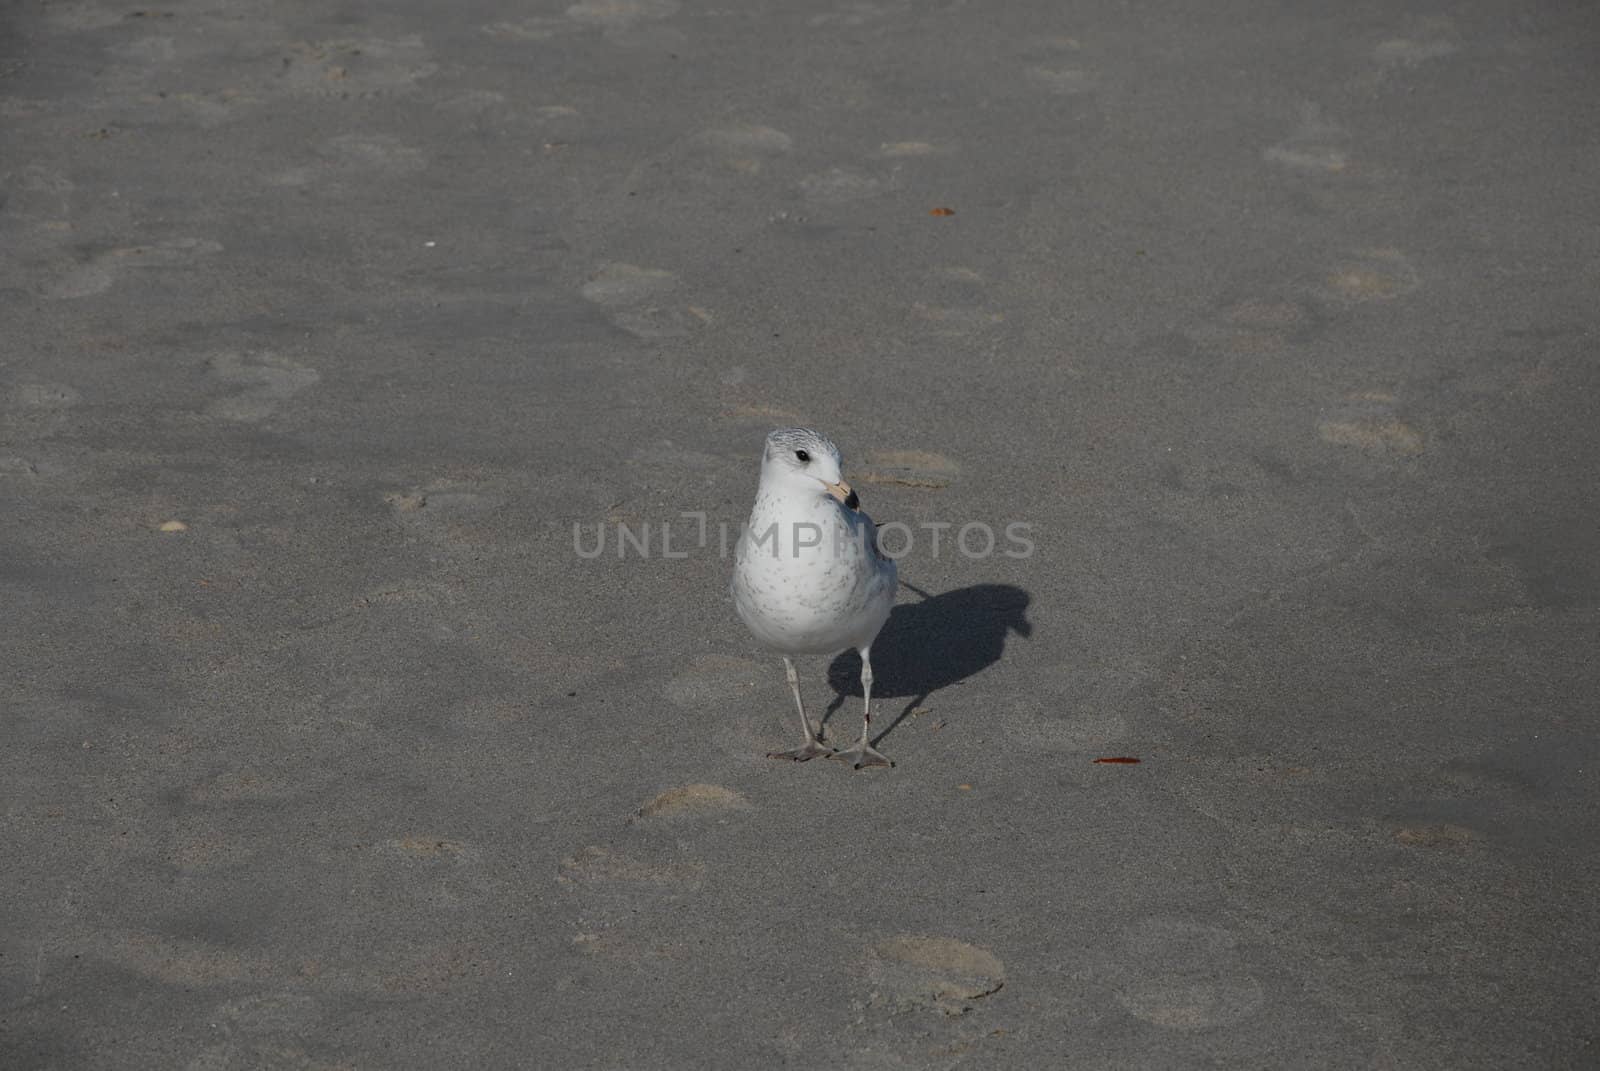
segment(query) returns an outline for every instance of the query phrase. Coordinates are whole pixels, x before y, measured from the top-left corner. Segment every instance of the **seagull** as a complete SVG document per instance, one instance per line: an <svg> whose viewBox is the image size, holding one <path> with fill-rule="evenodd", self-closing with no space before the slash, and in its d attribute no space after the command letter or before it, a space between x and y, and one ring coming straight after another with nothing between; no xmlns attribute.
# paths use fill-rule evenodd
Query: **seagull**
<svg viewBox="0 0 1600 1071"><path fill-rule="evenodd" d="M872 668L869 649L892 610L897 588L896 563L878 550L874 522L859 509L859 497L842 478L842 457L834 444L818 432L800 427L774 430L766 438L755 505L737 547L731 590L736 612L759 642L781 655L804 733L804 745L789 751L769 753L768 757L803 762L822 755L851 762L856 768L893 765L870 742ZM860 654L864 725L857 745L837 752L822 742L805 713L794 660L795 656L833 654L853 648Z"/></svg>

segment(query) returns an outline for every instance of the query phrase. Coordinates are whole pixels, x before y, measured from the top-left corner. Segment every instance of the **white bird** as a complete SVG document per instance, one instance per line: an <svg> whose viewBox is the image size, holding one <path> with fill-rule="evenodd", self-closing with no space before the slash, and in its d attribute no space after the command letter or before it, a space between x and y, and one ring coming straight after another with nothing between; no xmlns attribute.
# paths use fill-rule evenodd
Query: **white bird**
<svg viewBox="0 0 1600 1071"><path fill-rule="evenodd" d="M823 755L852 762L855 768L893 765L871 745L871 645L889 615L896 596L897 574L895 562L878 551L874 522L858 509L858 497L842 478L840 452L827 438L809 429L787 428L771 431L766 440L757 495L749 523L738 544L731 588L737 613L758 640L781 655L805 736L804 745L791 751L769 753L769 757L805 761ZM809 721L801 698L794 656L832 654L851 648L859 652L864 703L862 736L856 746L838 753L822 742Z"/></svg>

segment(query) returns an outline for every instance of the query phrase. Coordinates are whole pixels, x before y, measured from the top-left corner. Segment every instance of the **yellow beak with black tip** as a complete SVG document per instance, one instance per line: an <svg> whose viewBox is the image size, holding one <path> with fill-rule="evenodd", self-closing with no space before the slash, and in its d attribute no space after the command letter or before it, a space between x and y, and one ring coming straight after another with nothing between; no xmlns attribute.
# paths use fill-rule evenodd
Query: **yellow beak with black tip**
<svg viewBox="0 0 1600 1071"><path fill-rule="evenodd" d="M848 508L854 510L859 507L859 498L847 482L841 481L837 483L824 483L827 492Z"/></svg>

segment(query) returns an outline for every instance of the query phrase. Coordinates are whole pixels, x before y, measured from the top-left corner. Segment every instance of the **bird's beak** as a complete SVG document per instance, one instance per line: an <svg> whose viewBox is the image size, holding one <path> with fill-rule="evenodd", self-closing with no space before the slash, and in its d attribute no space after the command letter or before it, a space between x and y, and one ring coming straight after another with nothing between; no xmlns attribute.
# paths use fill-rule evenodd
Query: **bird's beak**
<svg viewBox="0 0 1600 1071"><path fill-rule="evenodd" d="M847 482L841 481L837 483L824 483L827 493L834 497L848 508L853 510L859 507L859 498Z"/></svg>

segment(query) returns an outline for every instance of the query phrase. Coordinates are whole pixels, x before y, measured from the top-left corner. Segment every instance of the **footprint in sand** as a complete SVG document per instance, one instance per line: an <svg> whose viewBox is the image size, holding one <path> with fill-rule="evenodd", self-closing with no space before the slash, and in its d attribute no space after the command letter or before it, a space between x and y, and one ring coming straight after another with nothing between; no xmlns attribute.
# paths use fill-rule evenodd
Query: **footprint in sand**
<svg viewBox="0 0 1600 1071"><path fill-rule="evenodd" d="M1460 852L1469 849L1479 837L1473 830L1455 824L1445 823L1441 824L1399 827L1394 830L1392 836L1396 843L1410 847Z"/></svg>
<svg viewBox="0 0 1600 1071"><path fill-rule="evenodd" d="M1237 1023L1255 1014L1266 1001L1262 984L1248 972L1236 948L1236 937L1226 929L1164 917L1153 917L1137 923L1125 930L1108 982L1119 1006L1139 1019L1170 1029L1195 1030Z"/></svg>
<svg viewBox="0 0 1600 1071"><path fill-rule="evenodd" d="M930 329L930 333L939 336L961 336L1002 323L1005 318L1003 314L980 307L968 307L932 305L924 302L915 302L911 307L913 320Z"/></svg>
<svg viewBox="0 0 1600 1071"><path fill-rule="evenodd" d="M63 174L35 165L29 165L7 173L0 181L0 188L4 191L6 211L13 219L43 221L66 220L70 214L72 197L76 188L74 183Z"/></svg>
<svg viewBox="0 0 1600 1071"><path fill-rule="evenodd" d="M949 486L960 471L958 463L945 455L923 450L887 450L870 452L865 455L861 467L853 472L852 479L861 484L890 485L925 490L941 490Z"/></svg>
<svg viewBox="0 0 1600 1071"><path fill-rule="evenodd" d="M1004 965L991 950L947 937L908 935L882 940L869 951L864 971L871 988L867 1001L868 1007L884 1007L891 1011L912 1010L934 1011L950 1017L969 1013L978 1002L999 992L1005 985Z"/></svg>
<svg viewBox="0 0 1600 1071"><path fill-rule="evenodd" d="M580 293L587 300L608 307L636 305L658 297L674 289L677 284L676 276L666 270L646 268L624 263L613 263L602 269L580 287Z"/></svg>
<svg viewBox="0 0 1600 1071"><path fill-rule="evenodd" d="M428 509L430 517L446 514L472 514L505 505L507 500L497 495L483 495L477 491L460 490L445 483L441 485L432 485L432 490L400 491L384 496L384 500L402 512L416 512Z"/></svg>
<svg viewBox="0 0 1600 1071"><path fill-rule="evenodd" d="M298 43L290 47L283 59L282 84L292 91L334 97L375 97L413 90L418 82L437 73L438 65L431 57L431 51L419 35L410 35L393 39L367 38Z"/></svg>
<svg viewBox="0 0 1600 1071"><path fill-rule="evenodd" d="M600 30L607 41L624 46L669 48L682 46L689 38L680 30L662 23L680 11L680 0L581 0L565 9L567 18L579 28Z"/></svg>
<svg viewBox="0 0 1600 1071"><path fill-rule="evenodd" d="M1038 38L1031 38L1022 44L1017 57L1024 80L1035 89L1059 96L1082 96L1093 92L1097 85L1098 75L1094 70L1081 62L1082 44L1074 37L1057 35Z"/></svg>
<svg viewBox="0 0 1600 1071"><path fill-rule="evenodd" d="M1458 47L1450 41L1442 39L1422 40L1401 37L1383 40L1373 49L1373 59L1384 68L1405 67L1414 67L1430 60L1446 57L1458 51Z"/></svg>
<svg viewBox="0 0 1600 1071"><path fill-rule="evenodd" d="M931 142L913 140L881 143L878 150L878 156L890 159L914 158L931 156L947 151L941 147Z"/></svg>
<svg viewBox="0 0 1600 1071"><path fill-rule="evenodd" d="M33 478L58 475L66 471L65 467L50 463L42 463L39 459L15 454L0 454L0 477Z"/></svg>
<svg viewBox="0 0 1600 1071"><path fill-rule="evenodd" d="M705 866L697 862L673 863L655 863L600 846L590 845L582 848L559 863L557 881L567 885L600 885L648 887L652 886L697 889L704 883Z"/></svg>
<svg viewBox="0 0 1600 1071"><path fill-rule="evenodd" d="M1267 161L1295 171L1310 173L1336 173L1344 171L1348 165L1348 153L1344 147L1345 135L1340 127L1326 119L1319 107L1313 103L1306 103L1301 108L1299 121L1289 137L1264 150L1264 157Z"/></svg>
<svg viewBox="0 0 1600 1071"><path fill-rule="evenodd" d="M708 880L706 864L684 857L684 845L679 838L694 822L719 824L752 807L743 793L719 785L698 783L669 788L643 803L630 817L626 848L590 844L558 862L557 881L570 889L581 909L572 945L587 956L632 961L679 957L686 951L651 925L641 925L641 907L653 904L657 910L698 893Z"/></svg>
<svg viewBox="0 0 1600 1071"><path fill-rule="evenodd" d="M1396 396L1383 389L1370 389L1349 393L1340 406L1318 425L1318 436L1324 442L1335 446L1355 448L1372 454L1398 456L1412 456L1422 453L1426 446L1426 439L1419 430L1398 417Z"/></svg>
<svg viewBox="0 0 1600 1071"><path fill-rule="evenodd" d="M1044 66L1031 66L1024 71L1025 78L1034 87L1059 96L1079 96L1093 93L1099 78L1093 71L1077 66L1048 67Z"/></svg>
<svg viewBox="0 0 1600 1071"><path fill-rule="evenodd" d="M927 298L913 303L910 310L912 324L935 336L944 337L964 336L995 327L1004 322L1006 316L989 302L985 281L980 273L971 268L952 266L934 270L923 282L922 289Z"/></svg>
<svg viewBox="0 0 1600 1071"><path fill-rule="evenodd" d="M900 189L902 184L897 175L872 173L853 167L833 167L826 170L805 176L799 183L799 191L807 202L825 205L849 203L882 195Z"/></svg>
<svg viewBox="0 0 1600 1071"><path fill-rule="evenodd" d="M815 28L831 26L856 27L886 19L904 16L910 12L908 4L880 4L864 0L854 0L832 11L813 16L808 19L808 26Z"/></svg>
<svg viewBox="0 0 1600 1071"><path fill-rule="evenodd" d="M334 137L323 142L318 153L333 171L375 173L399 176L413 174L426 166L427 158L421 150L407 145L398 138L384 134L353 133Z"/></svg>
<svg viewBox="0 0 1600 1071"><path fill-rule="evenodd" d="M793 149L793 140L788 134L771 127L749 124L706 130L694 137L695 142L709 149L733 156L745 155L754 153L772 155L788 153Z"/></svg>
<svg viewBox="0 0 1600 1071"><path fill-rule="evenodd" d="M1324 319L1310 303L1294 298L1269 293L1225 300L1212 314L1208 320L1187 331L1187 335L1203 345L1210 345L1237 354L1278 353L1292 344L1305 341L1323 329Z"/></svg>
<svg viewBox="0 0 1600 1071"><path fill-rule="evenodd" d="M761 385L744 365L734 365L726 368L718 377L720 398L723 404L723 415L738 421L768 426L804 426L810 422L800 411L773 404L767 399Z"/></svg>
<svg viewBox="0 0 1600 1071"><path fill-rule="evenodd" d="M462 841L423 833L419 833L383 841L374 846L376 854L391 856L408 863L421 862L476 862L479 854L476 848Z"/></svg>
<svg viewBox="0 0 1600 1071"><path fill-rule="evenodd" d="M1385 38L1374 45L1370 57L1379 68L1390 71L1400 68L1412 68L1428 62L1450 56L1458 52L1460 36L1450 16L1422 16L1413 22L1405 33Z"/></svg>
<svg viewBox="0 0 1600 1071"><path fill-rule="evenodd" d="M712 784L691 784L665 791L648 801L636 811L635 820L654 820L693 817L747 810L751 807L747 798L735 790Z"/></svg>
<svg viewBox="0 0 1600 1071"><path fill-rule="evenodd" d="M680 445L671 440L661 439L642 443L629 458L630 464L644 471L665 474L701 473L709 479L720 473L725 473L728 466L726 458ZM675 531L673 535L675 545L681 546L685 540L683 534ZM694 539L699 542L700 533L696 529ZM691 522L687 527L696 528Z"/></svg>
<svg viewBox="0 0 1600 1071"><path fill-rule="evenodd" d="M204 409L208 415L242 423L253 423L272 415L283 403L321 379L318 372L267 350L248 354L228 351L212 357L208 363L211 374L223 383L243 388L240 392L211 402Z"/></svg>
<svg viewBox="0 0 1600 1071"><path fill-rule="evenodd" d="M703 129L673 141L660 151L638 159L619 183L626 197L619 207L620 212L658 214L663 203L687 199L715 204L746 197L755 189L764 185L763 199L780 197L782 188L794 181L790 164L795 140L784 131L757 122Z"/></svg>
<svg viewBox="0 0 1600 1071"><path fill-rule="evenodd" d="M279 991L246 996L223 1002L214 1008L210 1017L212 1021L246 1034L302 1034L322 1019L324 1013L321 1004L314 998L304 994Z"/></svg>
<svg viewBox="0 0 1600 1071"><path fill-rule="evenodd" d="M285 972L283 966L265 954L222 947L208 942L135 931L108 932L102 931L84 939L86 958L92 955L131 973L164 985L190 987L262 982Z"/></svg>
<svg viewBox="0 0 1600 1071"><path fill-rule="evenodd" d="M125 23L129 16L126 6L109 4L105 5L87 2L52 4L40 9L47 25L57 29L75 32L99 30Z"/></svg>
<svg viewBox="0 0 1600 1071"><path fill-rule="evenodd" d="M650 340L681 337L703 323L707 314L672 300L671 296L678 286L677 277L671 272L624 263L612 263L599 271L579 288L580 296L606 310L616 326L642 339Z"/></svg>
<svg viewBox="0 0 1600 1071"><path fill-rule="evenodd" d="M640 22L668 18L677 13L681 7L679 0L583 0L566 8L566 17L578 23L609 29L626 28Z"/></svg>
<svg viewBox="0 0 1600 1071"><path fill-rule="evenodd" d="M549 40L560 35L577 32L581 27L569 20L546 16L533 16L522 19L498 21L481 25L479 30L489 36L502 41L513 42L536 42Z"/></svg>
<svg viewBox="0 0 1600 1071"><path fill-rule="evenodd" d="M110 55L123 59L130 60L141 66L156 65L170 63L178 58L178 50L175 38L163 35L151 35L138 38L112 46L107 50Z"/></svg>
<svg viewBox="0 0 1600 1071"><path fill-rule="evenodd" d="M492 544L501 538L493 513L505 505L507 500L503 495L480 491L446 481L437 481L424 487L387 493L383 497L398 519L422 537L437 544L454 545L475 545Z"/></svg>
<svg viewBox="0 0 1600 1071"><path fill-rule="evenodd" d="M1397 27L1373 42L1368 53L1368 61L1350 80L1351 86L1366 93L1380 93L1393 83L1417 77L1421 68L1459 53L1461 38L1453 20L1447 16L1424 16Z"/></svg>
<svg viewBox="0 0 1600 1071"><path fill-rule="evenodd" d="M755 175L765 170L769 161L783 157L792 151L794 141L788 134L771 127L756 125L748 125L706 130L691 138L691 144L704 154L720 161L723 168L742 174Z"/></svg>
<svg viewBox="0 0 1600 1071"><path fill-rule="evenodd" d="M219 243L205 239L184 237L163 240L151 244L117 248L96 255L83 264L43 288L44 296L54 299L76 299L103 293L111 287L121 272L138 270L198 268L201 258L220 252L223 248Z"/></svg>
<svg viewBox="0 0 1600 1071"><path fill-rule="evenodd" d="M1391 301L1411 293L1421 285L1421 276L1402 251L1387 246L1360 250L1346 258L1331 271L1325 282L1326 292L1336 300L1352 304Z"/></svg>
<svg viewBox="0 0 1600 1071"><path fill-rule="evenodd" d="M81 401L81 394L73 387L59 383L34 381L19 384L10 391L10 407L21 410L63 410L76 405Z"/></svg>
<svg viewBox="0 0 1600 1071"><path fill-rule="evenodd" d="M441 113L463 116L479 116L495 113L507 108L510 103L508 95L497 90L467 89L441 96L433 106L434 110ZM577 114L573 109L567 109L571 114Z"/></svg>

